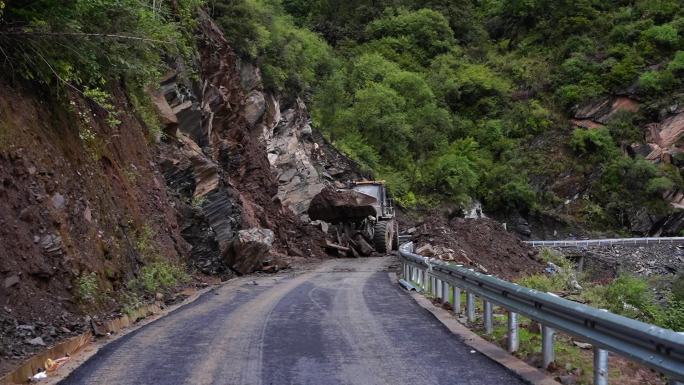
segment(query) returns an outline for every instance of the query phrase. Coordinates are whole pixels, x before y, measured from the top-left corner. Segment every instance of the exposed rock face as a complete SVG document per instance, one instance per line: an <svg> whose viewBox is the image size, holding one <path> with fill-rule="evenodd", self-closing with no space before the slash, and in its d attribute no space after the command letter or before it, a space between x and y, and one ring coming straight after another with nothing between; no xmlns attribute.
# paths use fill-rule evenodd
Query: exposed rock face
<svg viewBox="0 0 684 385"><path fill-rule="evenodd" d="M181 232L183 236L192 246L190 261L201 271L208 274L230 274L221 257L236 234L241 222L241 210L237 194L231 189L220 183L219 166L202 152L196 143L183 134L179 134L178 148L167 149L160 163L168 185L185 204L181 209L182 219Z"/></svg>
<svg viewBox="0 0 684 385"><path fill-rule="evenodd" d="M265 258L268 254L274 242L274 233L270 229L256 228L252 228L247 230L240 230L237 235L231 242L230 246L224 254L224 258L227 265L240 274L248 274L260 268Z"/></svg>
<svg viewBox="0 0 684 385"><path fill-rule="evenodd" d="M648 124L644 127L645 133L645 143L623 144L623 150L630 156L639 156L656 163L675 163L674 156L684 152L682 141L684 134L684 106L675 104L659 114L662 121ZM638 102L628 97L622 96L607 98L586 105L576 110L574 118L571 122L576 126L592 129L605 126L620 111L638 112L640 107ZM630 230L636 233L654 235L674 235L679 233L684 226L682 219L684 212L678 211L672 214L666 215L652 213L644 209L629 214ZM684 192L676 190L663 193L663 199L669 202L676 209L684 209ZM680 169L683 165L677 165Z"/></svg>
<svg viewBox="0 0 684 385"><path fill-rule="evenodd" d="M575 120L572 122L581 126L588 125L588 128L600 127L606 124L618 113L622 111L633 112L638 112L640 108L639 103L633 99L625 96L617 96L610 98L603 99L596 102L587 104L578 109L575 113Z"/></svg>
<svg viewBox="0 0 684 385"><path fill-rule="evenodd" d="M658 123L654 123L647 125L648 134L646 139L651 145L651 152L645 157L650 160L660 160L671 164L671 155L682 152L682 148L677 146L684 135L684 106L678 109L675 114L668 117Z"/></svg>
<svg viewBox="0 0 684 385"><path fill-rule="evenodd" d="M263 93L257 90L253 90L247 96L244 108L244 112L245 118L250 125L254 125L256 122L260 120L264 113L266 108L266 103L265 98Z"/></svg>
<svg viewBox="0 0 684 385"><path fill-rule="evenodd" d="M264 134L268 144L269 161L276 171L278 180L278 196L282 203L296 214L301 215L305 213L312 198L322 190L325 184L312 161L318 156L319 145L313 141L307 133L311 131L308 113L304 104L301 100L297 100L294 106L281 113L275 110L278 106L276 102L271 108L269 105L269 121L276 124L270 129L267 125Z"/></svg>

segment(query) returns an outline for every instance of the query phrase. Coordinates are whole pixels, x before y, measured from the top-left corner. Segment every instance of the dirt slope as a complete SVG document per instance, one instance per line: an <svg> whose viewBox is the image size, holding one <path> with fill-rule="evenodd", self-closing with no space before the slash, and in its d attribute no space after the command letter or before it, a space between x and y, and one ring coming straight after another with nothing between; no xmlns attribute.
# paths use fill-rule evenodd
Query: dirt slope
<svg viewBox="0 0 684 385"><path fill-rule="evenodd" d="M422 254L429 255L476 269L509 280L525 275L541 272L545 265L539 258L537 250L525 244L512 233L506 231L500 223L488 218L472 219L456 218L449 220L439 213L433 213L417 224L412 238L416 245L416 250L423 248Z"/></svg>
<svg viewBox="0 0 684 385"><path fill-rule="evenodd" d="M108 125L105 112L77 94L65 95L67 102L45 96L39 86L0 85L0 374L19 359L45 347L27 341L40 336L46 346L89 327L88 316L104 316L121 309L126 284L137 276L142 267L154 261L188 265L191 270L230 278L235 273L223 263L223 254L239 230L257 227L274 230L273 248L265 260L282 265L296 258L324 258L322 231L302 222L277 199L278 183L267 157L266 144L253 122L245 118L248 96L242 86L238 61L219 29L206 15L199 28L199 79L182 84L182 70L163 80L161 95L167 86L173 90L155 102L173 104L181 87L186 97L183 105L168 106L162 119L166 135L160 141L144 124L121 86L108 89L122 124ZM96 304L79 301L80 278L95 276Z"/></svg>

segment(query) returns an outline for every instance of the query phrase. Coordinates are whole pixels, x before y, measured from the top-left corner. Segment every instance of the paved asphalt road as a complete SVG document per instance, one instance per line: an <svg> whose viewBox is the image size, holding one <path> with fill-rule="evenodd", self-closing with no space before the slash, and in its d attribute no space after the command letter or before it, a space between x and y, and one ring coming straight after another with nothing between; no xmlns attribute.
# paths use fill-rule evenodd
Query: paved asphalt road
<svg viewBox="0 0 684 385"><path fill-rule="evenodd" d="M242 384L246 385L301 384L321 385L332 384L368 385L381 384L411 384L517 385L526 383L480 353L470 354L471 350L389 279L386 268L396 260L391 257L348 260L331 260L304 274L260 277L253 281L243 279L208 293L192 303L107 345L59 384L109 384L113 385L152 384Z"/></svg>

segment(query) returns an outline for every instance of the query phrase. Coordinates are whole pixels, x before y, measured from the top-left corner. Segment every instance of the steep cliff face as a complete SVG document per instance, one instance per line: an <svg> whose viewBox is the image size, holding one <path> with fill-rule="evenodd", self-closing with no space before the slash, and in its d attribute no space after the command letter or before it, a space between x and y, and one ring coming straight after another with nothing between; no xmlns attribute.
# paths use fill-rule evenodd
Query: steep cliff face
<svg viewBox="0 0 684 385"><path fill-rule="evenodd" d="M190 247L181 235L174 197L168 196L165 182L155 163L156 156L154 146L149 146L146 131L134 116L121 114L119 127L109 126L100 110L76 95L68 95L68 103L40 96L35 91L0 85L0 336L0 371L5 368L7 360L18 359L42 346L25 343L28 338L41 337L45 345L79 331L87 324L78 314L109 312L118 307L127 283L134 278L144 264L162 260L172 264L182 262ZM115 108L125 111L132 108L119 92ZM86 304L82 300L85 295L92 296L92 301ZM36 329L17 329L22 323Z"/></svg>
<svg viewBox="0 0 684 385"><path fill-rule="evenodd" d="M675 99L670 103L669 107L658 112L657 117L640 126L643 132L643 140L638 142L623 144L622 149L625 154L632 157L640 156L653 163L672 165L681 171L684 165L681 159L684 152L684 106ZM652 212L645 207L629 213L628 218L629 228L633 233L651 235L678 235L684 228L684 193L676 187L662 193L663 200L670 204L672 213L666 214ZM605 98L585 104L575 112L575 116L571 123L575 126L590 129L605 127L611 119L622 113L639 113L643 108L642 103L634 96L623 96Z"/></svg>
<svg viewBox="0 0 684 385"><path fill-rule="evenodd" d="M323 258L323 232L300 218L307 200L327 182L313 158L333 150L321 150L311 135L306 108L301 101L281 112L277 97L262 90L258 67L239 62L219 29L208 16L202 14L198 37L198 62L192 70L180 63L166 76L152 97L164 126L161 140L148 131L122 87L111 89L120 124L110 124L101 108L76 93L67 95L67 102L42 96L39 90L0 84L0 326L2 330L0 370L10 361L41 347L23 344L24 335L16 331L19 324L42 322L47 331L36 331L48 344L87 326L81 315L106 313L120 308L129 282L137 277L141 268L157 261L190 266L192 270L225 278L262 268L269 270L286 265L295 258ZM97 302L85 304L79 296L85 281L97 295Z"/></svg>
<svg viewBox="0 0 684 385"><path fill-rule="evenodd" d="M114 128L109 126L95 108L76 96L70 96L70 109L61 109L53 99L41 100L29 91L13 89L3 86L0 91L0 106L2 117L2 144L0 150L0 177L2 181L0 207L2 225L0 231L0 272L5 283L0 287L3 305L13 310L13 314L31 316L33 310L39 310L43 316L60 316L63 306L72 307L73 278L91 272L100 272L103 290L118 290L127 276L136 272L144 257L142 242L154 243L155 254L170 260L178 260L190 248L180 235L177 213L173 208L173 199L167 195L164 181L155 164L154 147L150 147L143 128L134 116L121 116L122 124ZM124 98L119 98L119 109L129 108Z"/></svg>

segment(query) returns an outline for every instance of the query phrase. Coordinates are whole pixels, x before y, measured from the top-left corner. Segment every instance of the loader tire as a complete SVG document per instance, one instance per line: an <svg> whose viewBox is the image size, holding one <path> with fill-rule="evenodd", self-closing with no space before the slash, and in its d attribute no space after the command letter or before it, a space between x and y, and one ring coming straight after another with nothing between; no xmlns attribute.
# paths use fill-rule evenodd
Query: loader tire
<svg viewBox="0 0 684 385"><path fill-rule="evenodd" d="M374 231L374 235L373 240L374 246L377 252L382 253L386 253L392 249L393 237L393 221L379 221L375 224Z"/></svg>

